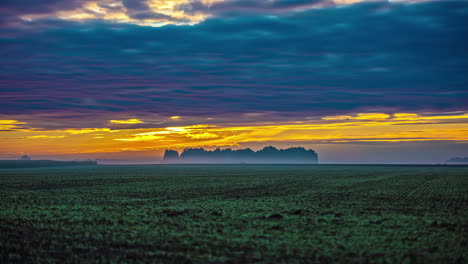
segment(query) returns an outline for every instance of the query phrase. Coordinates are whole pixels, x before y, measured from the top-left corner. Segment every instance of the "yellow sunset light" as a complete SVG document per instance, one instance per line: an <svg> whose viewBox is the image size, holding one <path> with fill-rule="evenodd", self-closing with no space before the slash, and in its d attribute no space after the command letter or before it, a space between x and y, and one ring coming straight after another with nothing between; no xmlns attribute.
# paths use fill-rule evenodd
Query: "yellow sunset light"
<svg viewBox="0 0 468 264"><path fill-rule="evenodd" d="M110 123L115 124L135 124L144 123L144 122L138 119L130 119L126 120L110 120Z"/></svg>
<svg viewBox="0 0 468 264"><path fill-rule="evenodd" d="M293 120L264 125L260 124L253 125L249 123L232 126L225 124L212 125L208 124L202 124L187 126L155 128L134 128L115 130L108 128L92 128L48 130L33 128L27 128L15 129L15 126L26 123L11 119L0 120L0 127L6 132L0 132L0 137L9 139L2 142L4 148L13 153L27 152L32 154L51 153L61 154L84 153L118 152L130 150L136 151L159 150L169 148L234 146L250 142L349 142L363 142L372 141L387 142L410 141L468 141L468 113L454 113L427 114L405 113L395 113L391 115L383 113L360 113L308 120ZM115 120L109 124L131 124L138 123L139 119ZM57 143L53 145L55 139Z"/></svg>

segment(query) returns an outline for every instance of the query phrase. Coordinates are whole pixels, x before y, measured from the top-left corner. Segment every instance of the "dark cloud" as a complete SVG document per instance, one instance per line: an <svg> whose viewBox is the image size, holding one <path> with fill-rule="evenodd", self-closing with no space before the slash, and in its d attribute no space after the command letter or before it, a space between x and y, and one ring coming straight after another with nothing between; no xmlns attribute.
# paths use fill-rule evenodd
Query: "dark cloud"
<svg viewBox="0 0 468 264"><path fill-rule="evenodd" d="M151 19L163 19L167 21L176 21L178 20L168 15L157 13L150 9L150 8L146 2L147 1L137 0L125 0L122 2L127 11L128 12L126 12L128 16L134 19L140 20Z"/></svg>
<svg viewBox="0 0 468 264"><path fill-rule="evenodd" d="M1 97L0 114L27 114L57 112L69 113L78 112L93 115L97 113L157 113L163 115L222 116L237 116L244 113L262 112L296 118L364 111L442 111L467 110L467 87L468 51L465 47L468 34L467 2L430 2L410 5L380 3L360 4L337 8L328 8L274 15L252 14L225 17L219 16L193 26L145 27L127 24L114 24L99 22L77 23L54 21L26 24L19 28L0 28L0 81ZM278 1L273 4L279 8L304 4L312 1ZM138 12L146 10L144 5L133 3L132 8Z"/></svg>
<svg viewBox="0 0 468 264"><path fill-rule="evenodd" d="M31 0L3 0L0 4L0 12L4 13L11 12L16 14L39 13L45 13L60 10L68 9L72 9L80 6L85 0Z"/></svg>
<svg viewBox="0 0 468 264"><path fill-rule="evenodd" d="M311 8L315 6L334 6L334 2L330 0L265 0L261 1L241 0L226 0L228 1L217 2L210 5L203 4L201 1L193 1L187 4L179 6L178 8L187 12L197 13L198 12L207 13L218 16L233 16L241 14L277 13L281 13Z"/></svg>
<svg viewBox="0 0 468 264"><path fill-rule="evenodd" d="M149 9L149 8L146 2L145 1L135 0L123 0L122 2L123 4L127 9L139 11L141 10L145 10L145 11Z"/></svg>
<svg viewBox="0 0 468 264"><path fill-rule="evenodd" d="M4 28L10 26L17 26L21 25L23 21L19 17L23 15L40 14L48 14L64 10L71 10L80 7L86 0L21 0L2 0L0 3L0 28Z"/></svg>

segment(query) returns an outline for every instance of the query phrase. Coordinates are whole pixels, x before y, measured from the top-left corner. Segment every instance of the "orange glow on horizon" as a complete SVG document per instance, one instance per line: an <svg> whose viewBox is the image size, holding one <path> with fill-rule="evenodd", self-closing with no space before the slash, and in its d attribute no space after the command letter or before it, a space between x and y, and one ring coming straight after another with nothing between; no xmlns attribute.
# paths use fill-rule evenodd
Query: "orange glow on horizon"
<svg viewBox="0 0 468 264"><path fill-rule="evenodd" d="M301 142L318 143L361 142L432 141L468 141L468 113L445 113L437 115L421 115L413 113L395 113L391 115L383 113L359 113L342 116L317 118L312 120L297 120L285 122L248 124L233 126L219 124L215 125L203 124L185 126L154 128L134 128L115 130L108 128L91 128L46 130L35 128L29 128L26 122L10 119L0 120L0 126L4 131L0 132L3 147L0 151L0 155L17 155L25 153L33 155L87 153L119 153L125 151L138 151L161 150L169 148L238 146L251 142ZM139 119L130 119L126 120L110 120L111 124L133 124L144 123Z"/></svg>

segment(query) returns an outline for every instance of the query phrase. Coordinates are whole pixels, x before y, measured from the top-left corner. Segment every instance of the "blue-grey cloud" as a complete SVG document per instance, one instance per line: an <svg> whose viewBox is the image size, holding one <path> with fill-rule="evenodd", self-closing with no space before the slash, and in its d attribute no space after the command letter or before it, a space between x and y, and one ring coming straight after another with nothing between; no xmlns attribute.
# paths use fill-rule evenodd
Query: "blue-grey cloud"
<svg viewBox="0 0 468 264"><path fill-rule="evenodd" d="M157 113L163 115L221 116L237 116L243 113L261 112L292 117L306 117L364 111L440 111L467 110L467 87L468 51L465 47L468 34L468 4L464 2L430 2L409 5L381 3L371 3L270 15L264 12L225 16L219 15L194 26L165 26L160 28L98 22L77 23L54 20L26 23L19 28L8 27L0 29L0 83L1 97L0 114L26 114L54 112L73 113ZM134 10L144 11L145 6L135 5ZM299 4L310 1L293 1Z"/></svg>
<svg viewBox="0 0 468 264"><path fill-rule="evenodd" d="M136 0L125 0L121 2L123 3L123 4L126 9L126 13L129 17L140 20L149 19L164 19L168 21L176 21L178 20L168 15L163 14L154 12L148 5L146 1Z"/></svg>
<svg viewBox="0 0 468 264"><path fill-rule="evenodd" d="M78 7L82 3L86 1L82 0L66 0L68 1L60 0L2 0L0 6L0 10L2 13L7 11L18 14L31 13L42 13L60 10L66 9L70 9Z"/></svg>
<svg viewBox="0 0 468 264"><path fill-rule="evenodd" d="M206 5L201 1L192 1L185 5L178 6L178 9L188 12L197 13L197 12L208 13L217 16L235 16L241 14L277 13L284 13L312 8L318 6L333 6L336 4L331 0L262 0L258 1L244 0L228 0L226 1L216 2L210 5Z"/></svg>

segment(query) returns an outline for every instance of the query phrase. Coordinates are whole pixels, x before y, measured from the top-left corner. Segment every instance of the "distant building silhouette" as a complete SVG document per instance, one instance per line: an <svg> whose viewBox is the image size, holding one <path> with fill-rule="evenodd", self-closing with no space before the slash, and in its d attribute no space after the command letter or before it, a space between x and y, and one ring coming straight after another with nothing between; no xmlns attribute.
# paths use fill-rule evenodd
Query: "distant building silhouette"
<svg viewBox="0 0 468 264"><path fill-rule="evenodd" d="M20 157L19 160L31 160L30 156L26 155L24 155Z"/></svg>
<svg viewBox="0 0 468 264"><path fill-rule="evenodd" d="M312 149L307 150L302 147L295 147L279 150L274 147L270 146L256 152L248 148L246 149L233 150L229 148L225 149L217 149L213 151L206 150L202 148L187 148L183 150L181 154L174 150L166 150L162 162L168 164L318 164L318 154Z"/></svg>

